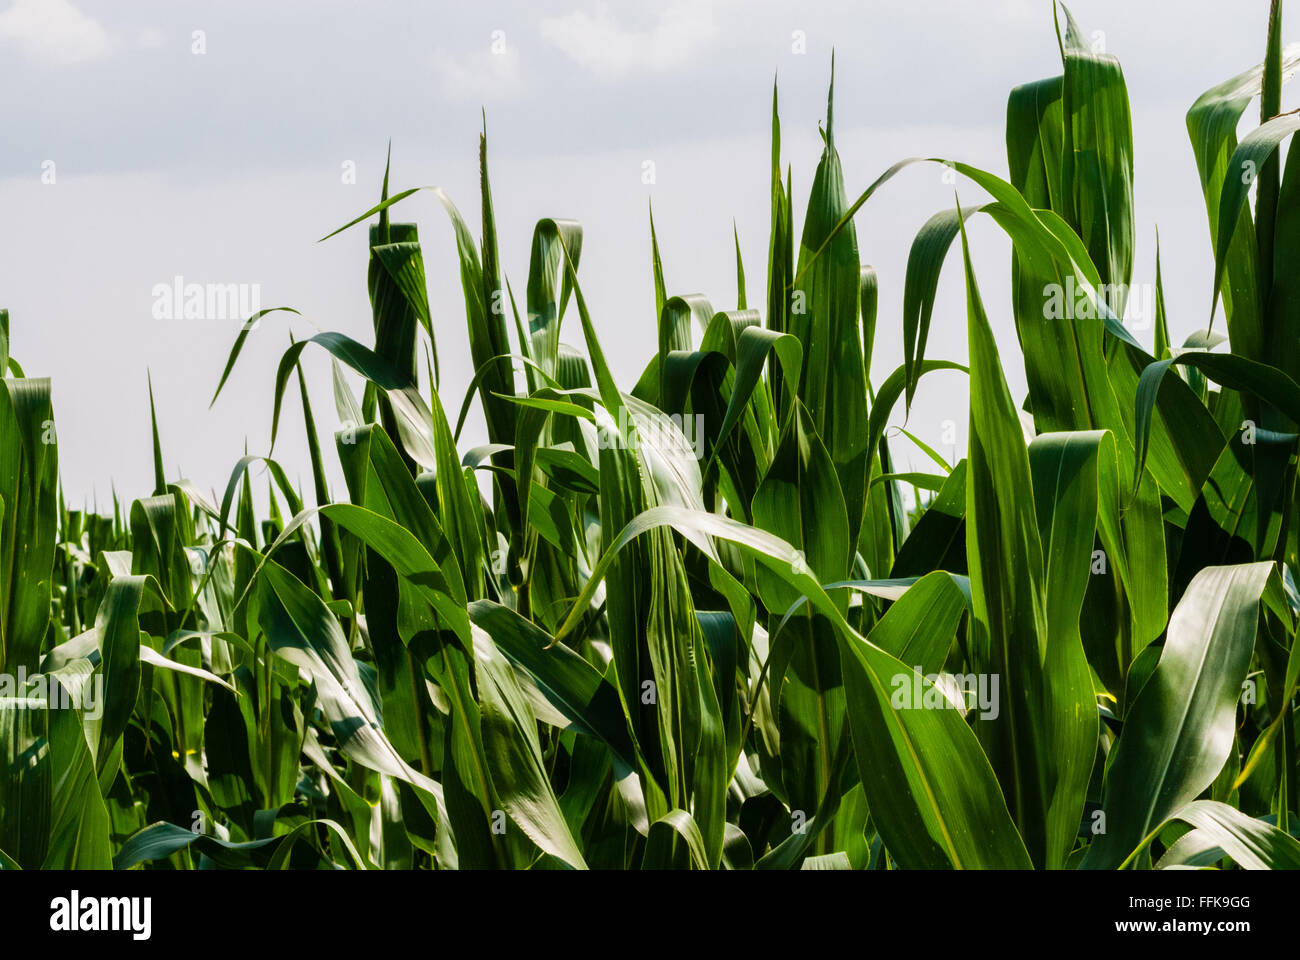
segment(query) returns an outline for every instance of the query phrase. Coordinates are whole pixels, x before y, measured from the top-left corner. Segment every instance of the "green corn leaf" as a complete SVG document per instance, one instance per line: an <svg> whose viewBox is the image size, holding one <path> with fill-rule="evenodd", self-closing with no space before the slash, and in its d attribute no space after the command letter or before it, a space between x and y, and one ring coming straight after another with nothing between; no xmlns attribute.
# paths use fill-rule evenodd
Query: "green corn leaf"
<svg viewBox="0 0 1300 960"><path fill-rule="evenodd" d="M1275 569L1270 563L1205 568L1193 580L1170 619L1167 638L1158 665L1132 705L1107 770L1104 808L1106 831L1090 844L1084 866L1101 868L1117 867L1138 849L1147 833L1207 788L1222 767L1232 743L1236 704L1254 647L1258 604Z"/></svg>

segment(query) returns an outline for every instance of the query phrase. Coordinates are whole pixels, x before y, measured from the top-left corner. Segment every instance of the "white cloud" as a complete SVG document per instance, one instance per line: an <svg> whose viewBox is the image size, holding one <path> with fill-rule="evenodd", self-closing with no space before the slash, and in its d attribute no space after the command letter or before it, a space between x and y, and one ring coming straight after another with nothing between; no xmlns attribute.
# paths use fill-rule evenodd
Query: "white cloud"
<svg viewBox="0 0 1300 960"><path fill-rule="evenodd" d="M432 65L439 79L441 93L449 99L474 101L480 103L511 98L523 90L518 52L502 38L494 38L491 48L473 52L459 57L441 48L435 50L432 56Z"/></svg>
<svg viewBox="0 0 1300 960"><path fill-rule="evenodd" d="M674 0L667 5L654 23L645 29L630 28L619 22L604 2L597 3L592 14L580 9L563 16L542 19L539 26L542 37L579 65L603 77L615 77L638 71L661 71L683 63L718 34L719 29L714 20L712 3Z"/></svg>
<svg viewBox="0 0 1300 960"><path fill-rule="evenodd" d="M109 36L100 23L82 12L68 0L17 0L0 15L0 41L12 41L30 60L56 65L69 65L93 61L106 55L110 48Z"/></svg>

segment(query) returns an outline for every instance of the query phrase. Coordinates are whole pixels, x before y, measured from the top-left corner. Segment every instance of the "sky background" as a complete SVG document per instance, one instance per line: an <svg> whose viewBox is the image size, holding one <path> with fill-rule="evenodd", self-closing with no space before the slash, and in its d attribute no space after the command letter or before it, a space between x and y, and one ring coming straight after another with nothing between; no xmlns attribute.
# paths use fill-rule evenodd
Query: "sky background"
<svg viewBox="0 0 1300 960"><path fill-rule="evenodd" d="M71 506L149 495L152 485L147 377L151 372L168 479L183 475L219 495L242 452L268 452L275 368L289 338L332 329L371 343L364 228L316 241L377 203L387 141L392 140L392 187L443 186L478 233L477 141L484 109L501 256L507 278L522 297L533 225L543 216L580 219L585 229L580 277L602 343L622 389L630 390L656 345L647 204L653 204L668 294L705 293L717 310L736 307L733 220L739 233L751 304L765 300L772 78L779 79L784 162L792 165L798 229L818 157L833 47L836 73L835 133L850 197L857 195L896 159L916 155L952 157L1006 176L1004 110L1011 87L1061 72L1050 0L859 0L855 2L603 2L347 3L334 0L0 0L0 305L11 311L12 352L31 376L51 376L63 482ZM1069 6L1086 35L1122 60L1133 108L1137 247L1134 284L1152 282L1157 224L1171 335L1176 342L1207 323L1213 253L1184 114L1201 92L1262 60L1269 2L1077 0ZM920 225L954 199L939 167L908 169L868 202L856 219L861 258L879 271L880 301L873 378L878 383L901 362L902 290L908 248ZM419 223L447 408L458 410L472 374L452 227L431 193L404 200L394 216ZM269 316L253 334L217 405L208 407L239 323L154 318L154 288L181 275L187 283L259 284L262 307L292 305L304 317ZM993 223L978 217L970 227L976 269L1014 397L1022 400L1026 384L1009 311L1009 243ZM923 380L907 429L954 457L965 451L967 381L958 374L934 373ZM941 280L928 355L965 360L965 308L959 254L953 254ZM274 455L309 491L310 473L296 391L291 389ZM303 355L321 433L337 428L326 353ZM477 406L462 438L462 450L486 438ZM582 344L575 311L568 312L561 339ZM985 199L976 186L957 185L963 204ZM901 439L895 450L904 462L923 464ZM642 183L644 161L654 162L655 183ZM943 443L945 420L955 425L956 444Z"/></svg>

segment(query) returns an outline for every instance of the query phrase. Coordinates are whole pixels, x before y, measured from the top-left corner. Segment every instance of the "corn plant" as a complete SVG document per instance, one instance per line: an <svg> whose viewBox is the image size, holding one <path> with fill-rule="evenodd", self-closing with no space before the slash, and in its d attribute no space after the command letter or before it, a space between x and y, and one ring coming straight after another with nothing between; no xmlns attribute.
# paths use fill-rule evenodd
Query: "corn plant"
<svg viewBox="0 0 1300 960"><path fill-rule="evenodd" d="M1273 0L1263 64L1201 95L1186 117L1214 251L1214 298L1204 327L1179 346L1170 341L1157 252L1154 344L1140 344L1123 321L1134 277L1133 142L1127 91L1118 60L1091 48L1067 10L1055 5L1062 72L1010 92L1006 132L1009 179L946 157L900 161L851 201L834 134L832 79L820 156L796 243L793 175L783 164L776 88L772 95L770 231L763 309L748 308L738 240L736 310L697 295L670 295L651 221L657 350L630 391L614 379L579 278L584 232L572 219L537 223L521 299L502 272L484 134L478 236L445 192L433 189L454 231L474 376L464 398L442 393L436 338L418 226L390 218L418 189L391 191L341 230L367 226L372 344L329 331L289 343L278 364L270 417L272 447L295 380L313 479L305 495L272 455L240 457L220 498L167 475L154 419L154 491L106 515L69 509L61 499L49 380L28 378L9 352L9 314L0 324L0 864L12 868L625 868L760 869L1300 867L1296 738L1300 397L1300 153L1281 151L1300 114L1281 112L1282 79L1300 60L1281 40L1282 3ZM903 282L903 363L873 384L878 275L860 256L854 222L901 168L941 163L988 194L983 204L938 211L914 237ZM969 374L969 452L955 464L917 442L933 471L903 471L890 421L936 369ZM983 213L1012 240L1012 313L1029 395L1013 398L972 266L965 224ZM967 363L930 355L939 274L957 245L966 295ZM307 393L326 353L340 428L329 451ZM257 329L274 329L279 308L251 316L234 343L212 403ZM488 442L465 450L461 433L477 404ZM1239 119L1258 97L1261 124L1238 142ZM327 457L337 457L346 489L329 489Z"/></svg>

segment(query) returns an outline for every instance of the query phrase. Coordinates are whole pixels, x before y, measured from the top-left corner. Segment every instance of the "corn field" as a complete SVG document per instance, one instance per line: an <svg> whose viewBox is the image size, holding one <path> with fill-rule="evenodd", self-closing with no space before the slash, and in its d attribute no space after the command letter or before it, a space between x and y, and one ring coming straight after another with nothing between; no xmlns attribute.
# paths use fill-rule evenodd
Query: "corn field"
<svg viewBox="0 0 1300 960"><path fill-rule="evenodd" d="M669 295L655 238L645 281L654 285L658 347L635 384L616 384L601 344L614 336L582 296L583 226L565 218L537 222L523 288L503 276L495 218L485 135L481 140L478 233L441 189L382 187L377 204L338 231L368 229L373 343L329 331L278 345L290 307L258 311L238 332L212 403L244 353L282 349L270 413L272 454L239 457L222 492L166 475L158 421L153 422L154 488L102 515L64 503L50 384L11 357L9 312L0 314L0 866L13 869L1041 869L1292 868L1300 866L1297 694L1300 543L1300 152L1282 150L1300 118L1282 109L1282 82L1300 63L1300 45L1282 45L1282 1L1273 0L1262 63L1200 95L1186 115L1214 259L1213 300L1196 335L1171 343L1157 261L1153 343L1139 342L1125 322L1136 251L1132 119L1122 68L1055 4L1061 73L1011 90L1006 109L1006 179L951 157L903 159L853 197L834 137L833 68L819 160L800 222L773 87L766 300L747 304L741 248L718 296ZM983 204L939 210L912 239L905 277L880 277L860 256L854 225L900 169L937 164L988 194ZM396 219L408 197L434 191L454 230L471 357L439 357L438 328L460 320L431 313L418 225ZM966 373L970 411L967 454L954 463L897 427L933 371ZM984 303L965 228L983 214L1011 239L1011 303ZM944 264L964 274L966 362L936 357L936 343L962 337L962 318L934 314ZM308 442L311 489L299 489L272 452L285 418L301 416ZM869 378L878 326L902 324L903 362L879 383ZM321 435L306 384L329 374L341 430ZM1020 352L998 352L988 316L1010 311ZM440 362L475 371L465 396L440 393ZM903 285L902 318L877 316L877 283ZM480 411L489 442L470 449L461 433ZM1013 397L1004 371L1022 363L1029 393ZM1259 123L1238 139L1238 125L1258 99Z"/></svg>

